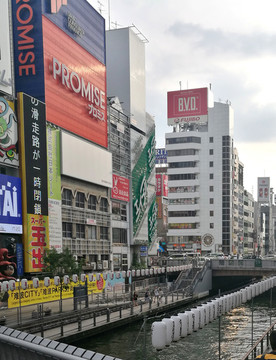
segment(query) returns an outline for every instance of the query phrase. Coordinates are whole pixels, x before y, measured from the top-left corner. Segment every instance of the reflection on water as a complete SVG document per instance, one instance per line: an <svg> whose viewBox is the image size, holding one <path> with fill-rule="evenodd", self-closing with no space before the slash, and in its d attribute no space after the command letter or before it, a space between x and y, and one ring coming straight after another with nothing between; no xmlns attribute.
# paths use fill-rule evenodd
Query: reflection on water
<svg viewBox="0 0 276 360"><path fill-rule="evenodd" d="M196 359L213 360L219 358L219 320L217 319L200 330L180 340L164 350L158 352L151 346L151 323L185 310L187 308L182 308L173 313L161 316L157 318L148 319L145 328L142 322L137 323L91 338L75 345L88 349L125 360L191 360ZM235 309L221 317L221 360L229 360L240 359L250 349L252 341L252 308L250 302L241 307ZM253 342L255 343L270 325L270 318L275 322L276 312L276 291L273 291L272 302L272 307L270 310L270 291L254 299L253 304Z"/></svg>

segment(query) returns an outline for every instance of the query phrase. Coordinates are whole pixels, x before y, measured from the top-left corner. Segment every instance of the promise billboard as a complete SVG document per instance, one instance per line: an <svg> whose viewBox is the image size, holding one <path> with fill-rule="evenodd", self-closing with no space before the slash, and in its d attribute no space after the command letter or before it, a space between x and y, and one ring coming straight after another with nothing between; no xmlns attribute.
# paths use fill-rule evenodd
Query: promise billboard
<svg viewBox="0 0 276 360"><path fill-rule="evenodd" d="M167 95L167 111L168 125L173 125L181 123L207 123L208 117L208 88L198 88L200 89L183 90L168 92Z"/></svg>
<svg viewBox="0 0 276 360"><path fill-rule="evenodd" d="M40 1L35 0L23 1L12 1L13 9L13 24L15 68L15 77L16 91L26 93L46 103L46 117L47 121L101 146L107 148L106 78L105 59L105 21L85 0L74 1L70 0L60 2L58 6L54 6L54 2L44 0Z"/></svg>

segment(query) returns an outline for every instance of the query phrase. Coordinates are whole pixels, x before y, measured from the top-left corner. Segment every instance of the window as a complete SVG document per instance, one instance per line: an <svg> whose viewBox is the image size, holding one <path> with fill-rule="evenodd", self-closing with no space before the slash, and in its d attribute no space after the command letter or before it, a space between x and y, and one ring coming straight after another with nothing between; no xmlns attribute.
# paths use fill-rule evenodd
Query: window
<svg viewBox="0 0 276 360"><path fill-rule="evenodd" d="M101 198L100 205L100 211L107 212L108 212L108 202L106 198Z"/></svg>
<svg viewBox="0 0 276 360"><path fill-rule="evenodd" d="M213 143L214 141L213 142L213 137L209 137L209 143Z"/></svg>
<svg viewBox="0 0 276 360"><path fill-rule="evenodd" d="M80 192L77 192L76 199L76 203L75 201L76 207L83 208L85 207L85 197L84 193Z"/></svg>
<svg viewBox="0 0 276 360"><path fill-rule="evenodd" d="M209 163L209 167L213 167L214 164L213 161L210 161Z"/></svg>
<svg viewBox="0 0 276 360"><path fill-rule="evenodd" d="M117 220L127 221L127 215L126 204L113 201L112 204L112 210L113 218Z"/></svg>
<svg viewBox="0 0 276 360"><path fill-rule="evenodd" d="M214 187L213 186L209 186L209 191L212 192L214 191Z"/></svg>
<svg viewBox="0 0 276 360"><path fill-rule="evenodd" d="M112 230L112 235L113 243L116 243L127 244L127 231L126 229L114 228Z"/></svg>
<svg viewBox="0 0 276 360"><path fill-rule="evenodd" d="M85 238L85 225L83 224L76 224L76 238L83 239Z"/></svg>
<svg viewBox="0 0 276 360"><path fill-rule="evenodd" d="M214 223L210 223L210 229L213 229L214 227Z"/></svg>
<svg viewBox="0 0 276 360"><path fill-rule="evenodd" d="M214 153L213 149L209 149L209 155L213 155Z"/></svg>
<svg viewBox="0 0 276 360"><path fill-rule="evenodd" d="M209 201L210 204L214 204L214 198L210 198Z"/></svg>
<svg viewBox="0 0 276 360"><path fill-rule="evenodd" d="M108 228L106 227L100 227L100 239L103 240L108 240Z"/></svg>
<svg viewBox="0 0 276 360"><path fill-rule="evenodd" d="M63 222L62 225L62 236L66 238L72 238L72 223Z"/></svg>
<svg viewBox="0 0 276 360"><path fill-rule="evenodd" d="M96 205L97 199L96 201L96 196L92 195L89 196L88 205L88 209L92 210L96 210Z"/></svg>
<svg viewBox="0 0 276 360"><path fill-rule="evenodd" d="M210 217L213 217L214 215L214 211L212 209L210 212Z"/></svg>
<svg viewBox="0 0 276 360"><path fill-rule="evenodd" d="M68 189L63 189L62 196L62 205L72 206L72 191Z"/></svg>
<svg viewBox="0 0 276 360"><path fill-rule="evenodd" d="M96 226L87 226L87 231L88 239L96 239Z"/></svg>
<svg viewBox="0 0 276 360"><path fill-rule="evenodd" d="M210 172L209 177L210 180L214 179L214 175L215 174L211 173Z"/></svg>

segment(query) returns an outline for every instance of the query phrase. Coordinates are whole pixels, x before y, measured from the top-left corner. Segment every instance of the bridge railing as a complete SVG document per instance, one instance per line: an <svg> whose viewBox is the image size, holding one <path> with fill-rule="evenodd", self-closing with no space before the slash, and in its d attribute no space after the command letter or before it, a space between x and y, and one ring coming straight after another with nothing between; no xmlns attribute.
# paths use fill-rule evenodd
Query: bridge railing
<svg viewBox="0 0 276 360"><path fill-rule="evenodd" d="M276 269L276 260L266 259L265 260L259 259L213 259L211 260L212 268L213 270L224 269L224 270L229 269L243 269L247 270L254 269L260 269L267 270Z"/></svg>
<svg viewBox="0 0 276 360"><path fill-rule="evenodd" d="M263 335L244 356L242 359L243 360L255 359L256 357L257 356L264 353L268 347L269 345L269 337L271 332L274 328L276 324L276 320L267 330Z"/></svg>

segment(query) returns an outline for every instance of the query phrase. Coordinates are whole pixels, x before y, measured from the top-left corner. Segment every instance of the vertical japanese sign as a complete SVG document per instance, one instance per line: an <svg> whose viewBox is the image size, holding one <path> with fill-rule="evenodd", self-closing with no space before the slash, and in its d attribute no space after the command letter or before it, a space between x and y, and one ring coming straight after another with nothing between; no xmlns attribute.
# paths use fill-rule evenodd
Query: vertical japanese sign
<svg viewBox="0 0 276 360"><path fill-rule="evenodd" d="M18 93L20 128L20 135L21 141L20 146L21 160L21 168L24 228L23 233L23 237L25 272L38 272L42 270L43 266L43 257L45 249L49 247L48 222L48 202L47 179L47 173L46 130L45 104L34 98L22 93Z"/></svg>
<svg viewBox="0 0 276 360"><path fill-rule="evenodd" d="M54 247L58 252L62 252L62 228L61 205L61 184L60 161L60 131L49 126L47 128L47 147L48 183L48 195L49 227L49 231L50 247Z"/></svg>
<svg viewBox="0 0 276 360"><path fill-rule="evenodd" d="M157 208L156 199L155 197L151 204L148 213L148 235L149 243L151 243L154 238L155 238L157 230Z"/></svg>

